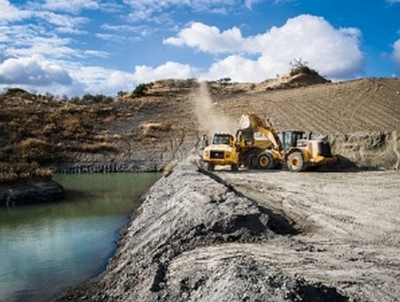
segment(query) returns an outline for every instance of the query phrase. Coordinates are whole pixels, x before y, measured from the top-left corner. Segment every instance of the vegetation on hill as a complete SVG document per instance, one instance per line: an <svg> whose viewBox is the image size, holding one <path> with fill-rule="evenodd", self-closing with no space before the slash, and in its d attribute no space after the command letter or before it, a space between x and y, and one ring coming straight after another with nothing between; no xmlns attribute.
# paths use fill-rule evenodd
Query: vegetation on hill
<svg viewBox="0 0 400 302"><path fill-rule="evenodd" d="M114 115L114 108L107 105L110 101L108 97L84 95L81 99L68 101L56 99L52 96L45 96L33 94L18 88L10 88L0 95L0 105L2 109L0 115L0 182L4 181L8 182L19 178L23 180L33 177L49 178L51 174L49 169L41 169L40 166L65 160L67 152L99 152L103 150L113 150L112 146L108 144L105 139L98 136L95 125L102 122L108 117Z"/></svg>

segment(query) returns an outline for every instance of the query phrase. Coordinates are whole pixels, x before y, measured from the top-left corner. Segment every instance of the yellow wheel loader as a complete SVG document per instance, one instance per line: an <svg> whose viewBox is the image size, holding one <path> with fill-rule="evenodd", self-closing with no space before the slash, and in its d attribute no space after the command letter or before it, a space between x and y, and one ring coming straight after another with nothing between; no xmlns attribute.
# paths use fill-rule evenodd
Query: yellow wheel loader
<svg viewBox="0 0 400 302"><path fill-rule="evenodd" d="M262 118L255 114L244 114L241 118L239 125L237 145L238 147L238 153L242 156L241 161L246 162L248 168L268 169L272 169L279 165L280 166L287 167L290 171L297 172L305 170L309 168L316 168L320 167L324 164L336 162L336 158L332 155L329 143L327 141L319 139L311 139L311 135L303 131L285 131L281 133L277 133L270 123L267 124ZM252 144L251 137L256 133L260 133L270 140L270 147L263 149L256 144ZM243 136L251 139L248 141L244 140Z"/></svg>

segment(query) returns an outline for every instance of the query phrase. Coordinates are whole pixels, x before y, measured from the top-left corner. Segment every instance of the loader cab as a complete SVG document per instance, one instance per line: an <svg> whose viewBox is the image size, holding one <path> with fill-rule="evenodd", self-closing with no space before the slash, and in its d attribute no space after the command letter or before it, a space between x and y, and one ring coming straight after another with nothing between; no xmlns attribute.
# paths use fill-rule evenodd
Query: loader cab
<svg viewBox="0 0 400 302"><path fill-rule="evenodd" d="M302 140L306 139L306 135L304 131L286 131L282 132L282 146L283 150L287 150L293 147L302 147L300 140Z"/></svg>

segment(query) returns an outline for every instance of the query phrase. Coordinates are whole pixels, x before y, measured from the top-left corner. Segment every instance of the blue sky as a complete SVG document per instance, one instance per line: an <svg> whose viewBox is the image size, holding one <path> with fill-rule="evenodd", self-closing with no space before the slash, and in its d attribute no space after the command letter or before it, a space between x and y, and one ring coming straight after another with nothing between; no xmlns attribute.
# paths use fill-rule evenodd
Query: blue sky
<svg viewBox="0 0 400 302"><path fill-rule="evenodd" d="M0 0L0 88L20 87L33 92L57 95L80 96L86 93L115 96L118 91L132 91L137 84L170 78L196 78L200 80L212 80L228 77L237 82L258 82L288 73L293 61L300 60L330 79L336 81L365 77L398 77L400 73L400 0L243 0L117 0L113 1L93 0L11 0Z"/></svg>

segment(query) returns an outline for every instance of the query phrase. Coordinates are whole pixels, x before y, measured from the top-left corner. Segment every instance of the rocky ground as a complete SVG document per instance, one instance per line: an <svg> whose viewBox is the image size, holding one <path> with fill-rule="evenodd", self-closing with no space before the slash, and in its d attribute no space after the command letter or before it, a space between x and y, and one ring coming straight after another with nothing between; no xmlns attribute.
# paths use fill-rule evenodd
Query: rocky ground
<svg viewBox="0 0 400 302"><path fill-rule="evenodd" d="M118 252L109 265L106 272L93 282L67 292L57 301L312 301L396 301L400 295L399 251L400 245L399 219L400 207L400 175L398 171L299 173L292 173L285 171L255 172L241 171L235 173L222 170L210 174L190 164L179 166L169 177L161 179L148 193L141 208L125 232Z"/></svg>

